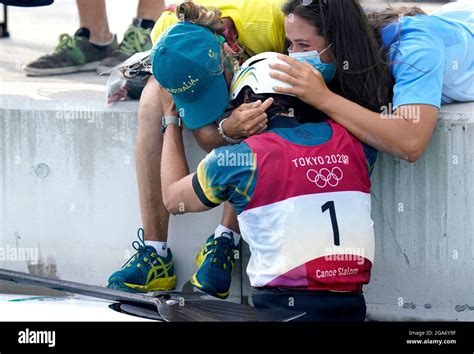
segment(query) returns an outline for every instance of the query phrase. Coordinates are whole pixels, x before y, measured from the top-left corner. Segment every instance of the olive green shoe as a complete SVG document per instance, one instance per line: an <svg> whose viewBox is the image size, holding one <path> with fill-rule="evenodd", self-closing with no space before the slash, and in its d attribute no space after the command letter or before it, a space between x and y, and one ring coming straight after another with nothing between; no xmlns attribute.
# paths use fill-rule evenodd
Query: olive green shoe
<svg viewBox="0 0 474 354"><path fill-rule="evenodd" d="M66 74L88 71L96 71L101 61L112 53L119 46L115 36L110 44L101 48L92 44L89 40L89 30L81 28L72 36L65 34L59 35L59 42L52 54L45 55L30 63L23 68L28 76L44 76Z"/></svg>
<svg viewBox="0 0 474 354"><path fill-rule="evenodd" d="M152 48L152 44L150 36L151 29L145 29L132 23L125 33L123 39L118 48L111 53L108 57L102 60L97 70L99 74L105 74L115 67L123 62L133 55L137 53L148 51Z"/></svg>

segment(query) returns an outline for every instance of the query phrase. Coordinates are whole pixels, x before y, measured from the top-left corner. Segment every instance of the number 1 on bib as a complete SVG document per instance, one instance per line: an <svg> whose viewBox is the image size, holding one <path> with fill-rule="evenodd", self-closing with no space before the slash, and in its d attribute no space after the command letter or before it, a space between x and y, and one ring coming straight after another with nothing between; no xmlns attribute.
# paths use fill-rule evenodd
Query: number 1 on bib
<svg viewBox="0 0 474 354"><path fill-rule="evenodd" d="M332 226L333 230L334 238L334 242L336 246L340 246L340 238L339 231L336 214L334 201L328 201L328 202L324 204L321 208L323 213L327 210L329 209Z"/></svg>

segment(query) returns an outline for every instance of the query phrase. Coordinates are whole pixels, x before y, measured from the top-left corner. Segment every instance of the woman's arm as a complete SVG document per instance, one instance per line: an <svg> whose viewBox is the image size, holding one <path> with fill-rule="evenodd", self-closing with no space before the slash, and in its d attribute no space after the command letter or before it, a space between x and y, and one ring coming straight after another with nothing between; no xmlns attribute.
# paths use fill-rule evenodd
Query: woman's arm
<svg viewBox="0 0 474 354"><path fill-rule="evenodd" d="M257 134L267 129L268 116L265 112L273 103L273 99L269 98L263 102L259 101L241 105L233 111L229 117L223 124L223 129L227 136L236 139ZM218 133L217 125L213 123L197 130L193 130L193 134L201 148L208 152L215 148L230 144Z"/></svg>
<svg viewBox="0 0 474 354"><path fill-rule="evenodd" d="M223 125L223 129L226 135L234 139L238 139L244 137L248 137L262 132L267 129L268 118L265 112L274 102L273 98L269 98L263 102L259 101L248 103L244 103L234 110ZM211 151L215 148L230 144L218 133L218 126L214 123L192 131L194 136L201 148L207 152ZM160 99L164 114L173 116L178 114L172 96L158 84L158 90Z"/></svg>
<svg viewBox="0 0 474 354"><path fill-rule="evenodd" d="M213 123L206 126L192 131L195 138L200 147L207 153L211 152L214 148L230 144L218 133L218 128L217 124Z"/></svg>
<svg viewBox="0 0 474 354"><path fill-rule="evenodd" d="M384 114L373 112L351 101L331 92L327 100L319 109L343 126L361 141L380 150L394 155L413 163L418 160L426 149L436 126L439 111L436 107L428 105L407 105L399 107L393 114Z"/></svg>
<svg viewBox="0 0 474 354"><path fill-rule="evenodd" d="M278 71L271 72L271 76L294 86L290 88L275 87L275 92L293 94L305 102L325 113L363 142L377 149L397 156L411 162L415 162L423 153L428 145L436 125L439 112L437 107L426 105L409 105L401 106L392 114L383 111L389 111L388 107L381 107L381 113L373 112L361 106L330 91L327 87L320 73L310 65L280 54L280 59L288 63L290 65L272 64L271 68Z"/></svg>

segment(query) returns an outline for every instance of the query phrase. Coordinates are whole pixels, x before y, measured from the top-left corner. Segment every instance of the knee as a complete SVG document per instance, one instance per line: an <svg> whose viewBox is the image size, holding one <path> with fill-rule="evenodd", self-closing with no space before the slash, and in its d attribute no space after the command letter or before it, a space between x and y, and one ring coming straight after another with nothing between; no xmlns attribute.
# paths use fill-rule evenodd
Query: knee
<svg viewBox="0 0 474 354"><path fill-rule="evenodd" d="M158 89L157 91L158 83L154 80L149 80L143 91L139 104L138 114L137 116L140 129L145 129L160 126L161 122L162 111L161 106Z"/></svg>

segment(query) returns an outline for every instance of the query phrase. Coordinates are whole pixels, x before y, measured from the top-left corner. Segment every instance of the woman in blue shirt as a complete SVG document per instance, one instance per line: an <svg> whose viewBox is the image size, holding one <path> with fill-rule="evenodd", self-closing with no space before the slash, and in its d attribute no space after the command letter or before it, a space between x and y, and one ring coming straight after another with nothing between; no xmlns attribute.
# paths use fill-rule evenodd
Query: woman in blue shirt
<svg viewBox="0 0 474 354"><path fill-rule="evenodd" d="M346 128L360 140L376 148L413 162L419 158L426 148L435 128L441 104L457 101L474 101L474 6L464 2L448 4L429 16L418 9L393 9L369 14L368 19L377 36L385 57L381 57L380 66L384 67L384 62L390 61L390 71L394 79L392 104L368 107L350 93L352 79L365 72L368 78L373 68L363 68L352 65L360 56L366 55L356 48L346 55L341 55L344 46L351 46L350 41L333 35L330 26L348 26L352 21L354 13L362 11L358 1L318 0L303 3L298 0L291 0L284 6L286 33L291 34L301 21L314 27L321 40L321 47L315 49L320 53L326 49L319 59L321 66L333 65L336 71L333 83L327 84L318 67L291 57L281 56L291 66L275 65L273 77L289 83L294 87L275 89L280 92L294 94L305 102L322 111ZM294 36L288 39L294 47L304 43ZM379 88L387 85L387 81L381 76ZM374 90L367 85L367 93ZM347 33L348 38L355 36Z"/></svg>

